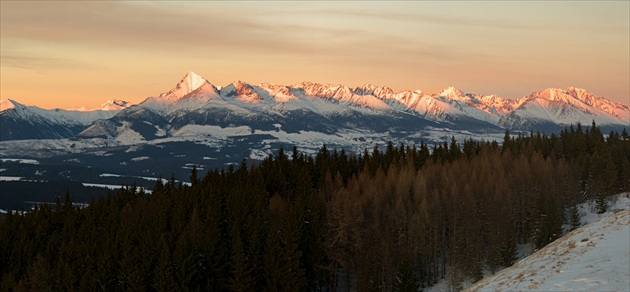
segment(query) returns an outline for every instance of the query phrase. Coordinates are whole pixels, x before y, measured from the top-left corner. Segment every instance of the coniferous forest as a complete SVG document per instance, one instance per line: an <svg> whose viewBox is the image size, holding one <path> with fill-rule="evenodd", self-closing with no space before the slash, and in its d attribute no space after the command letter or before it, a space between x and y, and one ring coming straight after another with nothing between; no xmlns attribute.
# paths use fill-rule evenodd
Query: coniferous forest
<svg viewBox="0 0 630 292"><path fill-rule="evenodd" d="M389 145L355 154L323 146L315 156L304 155L295 148L291 151L280 150L260 163L249 163L201 174L194 169L190 176L191 186L176 183L174 177L164 183L158 180L150 194L131 186L94 200L85 208L72 207L70 194L53 205L42 205L25 214L9 213L0 218L0 290L50 290L247 291L349 291L417 291L447 277L455 285L463 279L479 280L484 270L494 271L513 264L519 244L530 243L537 249L560 237L563 224L577 228L580 219L574 204L596 199L599 212L605 212L607 196L630 190L630 138L627 131L605 134L594 124L588 128L578 124L551 136L539 133L512 137L507 131L503 142L452 141L437 145Z"/></svg>

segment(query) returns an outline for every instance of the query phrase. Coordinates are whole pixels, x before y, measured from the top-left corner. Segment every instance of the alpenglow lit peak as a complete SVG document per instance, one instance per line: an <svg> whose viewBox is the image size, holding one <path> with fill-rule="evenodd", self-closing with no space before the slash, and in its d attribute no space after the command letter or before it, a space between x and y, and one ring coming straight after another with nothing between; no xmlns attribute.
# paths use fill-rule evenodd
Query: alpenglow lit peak
<svg viewBox="0 0 630 292"><path fill-rule="evenodd" d="M439 96L454 100L461 100L465 95L465 93L463 91L451 86L445 89L440 93L439 92Z"/></svg>
<svg viewBox="0 0 630 292"><path fill-rule="evenodd" d="M187 73L184 77L173 89L166 93L161 94L160 97L172 99L177 99L182 97L196 90L202 86L209 81L204 78L191 71Z"/></svg>
<svg viewBox="0 0 630 292"><path fill-rule="evenodd" d="M103 110L109 111L110 110L121 110L130 106L130 103L126 101L114 99L113 100L109 100L105 103L101 105L100 109Z"/></svg>

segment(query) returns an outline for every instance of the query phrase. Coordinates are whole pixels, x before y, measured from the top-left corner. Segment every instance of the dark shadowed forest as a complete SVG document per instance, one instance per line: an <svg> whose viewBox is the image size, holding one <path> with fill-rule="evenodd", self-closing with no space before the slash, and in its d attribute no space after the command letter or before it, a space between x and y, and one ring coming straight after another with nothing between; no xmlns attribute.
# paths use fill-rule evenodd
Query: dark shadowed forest
<svg viewBox="0 0 630 292"><path fill-rule="evenodd" d="M239 166L199 174L195 168L190 175L191 187L176 183L174 177L164 183L158 180L150 195L131 186L93 201L85 208L72 207L70 195L53 205L43 205L26 214L8 213L0 218L0 290L107 290L179 291L186 290L217 291L347 291L415 291L432 285L443 278L480 280L483 270L495 271L514 263L518 244L531 243L537 249L561 236L563 223L576 228L580 220L575 205L586 200L597 200L599 212L605 212L607 196L630 190L630 138L626 130L605 135L594 124L588 127L575 125L557 134L506 135L502 143L467 140L434 145L389 145L382 149L375 148L356 155L323 146L314 157L282 149L258 164L242 162Z"/></svg>

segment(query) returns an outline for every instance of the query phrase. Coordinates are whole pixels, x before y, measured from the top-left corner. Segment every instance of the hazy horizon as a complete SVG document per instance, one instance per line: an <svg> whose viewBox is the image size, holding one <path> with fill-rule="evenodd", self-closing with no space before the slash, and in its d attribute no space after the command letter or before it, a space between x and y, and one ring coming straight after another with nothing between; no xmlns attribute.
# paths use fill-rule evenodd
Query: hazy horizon
<svg viewBox="0 0 630 292"><path fill-rule="evenodd" d="M516 99L547 88L578 87L624 105L630 105L630 1L569 2L253 2L135 2L123 1L89 2L33 2L1 1L0 29L0 99L9 99L46 108L94 108L110 99L120 99L135 103L169 90L189 71L194 71L215 85L224 86L237 79L251 84L270 83L291 85L304 81L339 84L354 87L369 84L391 87L394 91L413 90L435 93L452 86L467 92Z"/></svg>

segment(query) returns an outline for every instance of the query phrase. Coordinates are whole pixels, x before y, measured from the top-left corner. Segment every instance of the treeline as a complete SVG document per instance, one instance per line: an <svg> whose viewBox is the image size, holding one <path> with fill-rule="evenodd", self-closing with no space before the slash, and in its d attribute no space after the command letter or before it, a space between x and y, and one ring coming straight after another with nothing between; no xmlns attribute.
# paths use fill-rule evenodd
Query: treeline
<svg viewBox="0 0 630 292"><path fill-rule="evenodd" d="M605 212L607 196L630 189L630 137L625 129L621 134L612 131L607 137L593 124L590 128L579 125L550 136L538 133L511 137L507 131L503 143L466 140L434 145L389 145L384 149L375 148L358 155L322 147L313 158L295 150L290 153L280 150L260 163L211 171L201 178L194 168L190 176L191 187L176 183L174 178L163 184L159 179L150 195L132 186L92 201L88 208L72 208L69 195L54 206L44 205L25 215L8 214L0 220L0 290L117 290L288 291L322 290L413 291L432 285L446 276L454 288L463 278L480 279L484 269L496 270L514 263L518 244L531 243L538 249L560 236L563 224L579 226L579 213L572 206L587 199L598 199L600 212Z"/></svg>
<svg viewBox="0 0 630 292"><path fill-rule="evenodd" d="M62 196L66 192L70 192L74 202L89 202L92 196L102 196L107 195L110 191L103 188L93 187L88 187L79 182L75 181L47 180L49 181L0 181L1 198L0 203L0 209L6 210L10 209L21 210L30 210L33 205L40 204L46 202L54 202L55 198Z"/></svg>

